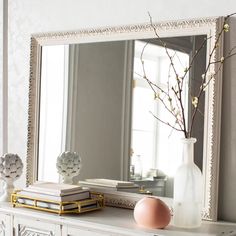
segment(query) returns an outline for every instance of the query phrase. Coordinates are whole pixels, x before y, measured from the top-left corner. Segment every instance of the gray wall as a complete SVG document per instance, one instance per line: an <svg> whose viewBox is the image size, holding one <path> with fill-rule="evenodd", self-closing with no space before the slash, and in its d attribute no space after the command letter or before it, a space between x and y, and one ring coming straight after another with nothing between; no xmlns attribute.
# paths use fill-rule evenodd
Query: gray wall
<svg viewBox="0 0 236 236"><path fill-rule="evenodd" d="M28 79L29 75L30 35L37 32L58 31L73 30L88 27L92 27L141 23L149 21L147 12L149 11L153 17L153 21L182 19L213 16L219 15L225 15L236 11L236 4L235 0L222 1L220 0L181 0L177 1L169 0L121 0L117 1L105 0L49 0L9 0L9 71L9 86L8 90L9 94L9 117L8 121L9 143L8 150L14 153L18 153L25 161L26 154L27 132ZM236 82L235 78L236 70L236 58L232 58L225 66L223 92L223 98L221 160L220 185L219 196L220 200L219 211L219 218L226 220L236 221L236 197L234 184L236 181L236 147L235 143L236 135L236 125L235 121L236 111L236 107L234 103L236 100ZM226 41L226 49L236 44L236 33L235 26L231 28L232 32L228 34ZM25 185L25 176L23 176L17 183L17 188ZM4 58L0 58L0 66L2 59Z"/></svg>
<svg viewBox="0 0 236 236"><path fill-rule="evenodd" d="M219 218L230 221L236 221L236 121L236 77L236 56L228 61L225 65L224 69L223 92L222 116L221 137L221 153L220 172L219 195ZM225 37L225 54L228 50L228 45L236 46L236 17L231 22L232 25L231 30Z"/></svg>

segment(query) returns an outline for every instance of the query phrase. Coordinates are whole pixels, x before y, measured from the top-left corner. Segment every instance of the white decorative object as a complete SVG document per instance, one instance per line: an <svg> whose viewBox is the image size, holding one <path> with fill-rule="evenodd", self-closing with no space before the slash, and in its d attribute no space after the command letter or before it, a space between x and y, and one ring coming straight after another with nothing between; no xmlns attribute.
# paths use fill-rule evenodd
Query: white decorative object
<svg viewBox="0 0 236 236"><path fill-rule="evenodd" d="M0 201L10 201L11 193L13 192L14 188L14 181L20 177L22 173L23 168L23 164L21 159L20 158L17 154L13 154L10 153L6 154L2 157L0 157L0 177L3 181L4 179L4 192L2 196L0 197Z"/></svg>
<svg viewBox="0 0 236 236"><path fill-rule="evenodd" d="M194 164L194 144L197 140L194 138L181 139L183 146L183 163L177 170L174 181L174 195L173 214L174 214L173 218L173 222L175 226L185 228L193 228L201 226L202 217L203 195L202 196L203 190L203 177L201 171L198 166Z"/></svg>
<svg viewBox="0 0 236 236"><path fill-rule="evenodd" d="M61 154L60 155L57 159L57 164L56 164L58 172L63 178L63 183L72 184L73 182L73 177L78 176L79 173L81 168L81 159L78 153L66 151Z"/></svg>

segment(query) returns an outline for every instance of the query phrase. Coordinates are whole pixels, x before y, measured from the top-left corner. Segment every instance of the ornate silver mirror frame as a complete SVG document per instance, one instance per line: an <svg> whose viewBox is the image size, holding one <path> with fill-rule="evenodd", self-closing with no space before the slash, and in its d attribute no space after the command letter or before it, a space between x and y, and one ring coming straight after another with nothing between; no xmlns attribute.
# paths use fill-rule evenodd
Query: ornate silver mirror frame
<svg viewBox="0 0 236 236"><path fill-rule="evenodd" d="M67 32L59 32L38 34L32 35L31 42L30 77L29 88L29 103L27 160L27 167L26 180L27 186L36 180L37 166L38 130L39 104L40 92L40 74L41 52L41 47L45 45L62 44L70 44L77 43L122 40L142 39L155 37L153 29L150 24L143 24L139 25L132 25L116 27L89 29ZM219 161L220 157L220 139L222 80L222 72L219 72L206 91L205 115L204 134L203 169L204 181L204 207L203 218L209 220L217 220L218 190ZM154 23L160 37L168 37L194 35L200 35L205 34L212 39L208 40L207 51L208 56L213 46L219 31L223 23L223 17L217 17L213 18L209 18L178 21ZM135 202L144 196L130 193L115 192L107 194L107 204L112 205L129 208L134 207ZM215 52L214 59L219 60L223 54L223 42L221 41L218 48ZM162 198L171 208L171 199ZM213 63L211 70L217 72L217 65Z"/></svg>

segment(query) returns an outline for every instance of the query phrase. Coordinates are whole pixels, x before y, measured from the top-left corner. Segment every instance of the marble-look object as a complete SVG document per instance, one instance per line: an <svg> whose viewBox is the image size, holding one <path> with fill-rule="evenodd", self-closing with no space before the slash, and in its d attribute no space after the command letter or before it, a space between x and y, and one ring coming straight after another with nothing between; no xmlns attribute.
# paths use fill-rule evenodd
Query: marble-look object
<svg viewBox="0 0 236 236"><path fill-rule="evenodd" d="M0 198L0 201L3 202L10 201L11 195L14 190L14 181L16 180L21 176L23 168L23 164L21 158L16 154L15 154L8 153L1 157L0 158L0 177L4 182L4 191Z"/></svg>
<svg viewBox="0 0 236 236"><path fill-rule="evenodd" d="M58 172L63 178L63 183L72 184L73 182L73 177L78 176L81 168L81 159L78 153L66 151L66 152L61 153L60 155L57 159L57 164L56 164Z"/></svg>

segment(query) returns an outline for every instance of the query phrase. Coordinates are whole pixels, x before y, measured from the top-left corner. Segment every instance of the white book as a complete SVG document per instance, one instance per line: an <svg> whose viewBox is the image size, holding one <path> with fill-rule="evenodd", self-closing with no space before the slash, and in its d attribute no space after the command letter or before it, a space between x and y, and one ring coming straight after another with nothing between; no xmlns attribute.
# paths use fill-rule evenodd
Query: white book
<svg viewBox="0 0 236 236"><path fill-rule="evenodd" d="M34 198L44 200L46 201L47 200L61 202L77 201L90 198L90 192L88 189L84 189L77 193L73 194L64 196L55 196L42 193L39 193L22 190L23 191L18 192L18 194L22 195L22 197Z"/></svg>
<svg viewBox="0 0 236 236"><path fill-rule="evenodd" d="M139 193L140 187L138 186L131 188L119 188L107 187L94 185L92 186L92 185L90 186L92 191L99 192L103 193L104 191L106 192L108 191L113 192L115 191L126 192Z"/></svg>
<svg viewBox="0 0 236 236"><path fill-rule="evenodd" d="M37 182L22 190L29 191L38 193L42 193L50 195L58 196L62 196L72 194L80 191L82 188L81 186L65 184L49 182Z"/></svg>
<svg viewBox="0 0 236 236"><path fill-rule="evenodd" d="M57 204L44 202L38 201L36 206L38 207L51 209L55 210L59 210L60 209L60 205ZM18 199L18 203L27 205L34 206L34 201L29 199L19 198ZM62 210L69 210L78 208L77 204L73 203L69 203L71 204L67 204L62 206Z"/></svg>
<svg viewBox="0 0 236 236"><path fill-rule="evenodd" d="M81 189L79 190L75 190L70 192L64 193L54 193L50 191L46 191L46 190L44 191L32 188L26 187L28 188L23 188L23 191L32 192L32 193L36 193L40 194L41 193L49 195L63 197L61 196L66 196L82 192L85 189L89 190L88 186L87 188L85 188L81 186Z"/></svg>
<svg viewBox="0 0 236 236"><path fill-rule="evenodd" d="M136 184L135 184L131 186L113 186L101 184L97 184L84 181L80 181L80 184L85 187L87 187L91 189L92 187L92 189L95 188L107 188L112 190L116 190L120 191L118 190L125 191L127 188L127 190L138 189L140 188L140 186Z"/></svg>
<svg viewBox="0 0 236 236"><path fill-rule="evenodd" d="M108 179L87 179L84 181L90 184L98 185L102 186L119 187L122 187L133 186L135 184L132 182L128 181L124 181Z"/></svg>

